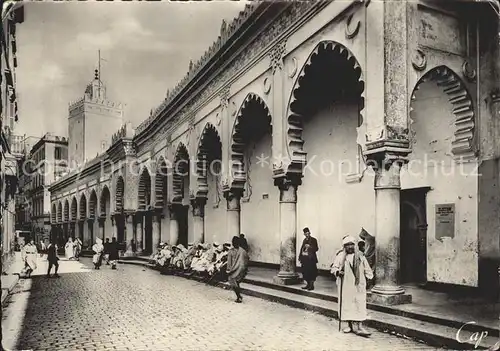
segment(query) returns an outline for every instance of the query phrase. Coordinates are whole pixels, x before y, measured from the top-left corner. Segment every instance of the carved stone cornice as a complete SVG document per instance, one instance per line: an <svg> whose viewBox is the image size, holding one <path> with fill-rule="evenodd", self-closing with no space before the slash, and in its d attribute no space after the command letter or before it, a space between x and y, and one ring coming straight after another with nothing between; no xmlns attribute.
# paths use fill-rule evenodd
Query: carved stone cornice
<svg viewBox="0 0 500 351"><path fill-rule="evenodd" d="M271 66L273 74L278 70L283 70L284 64L284 57L286 53L286 40L282 40L281 42L277 43L275 47L271 50L270 55Z"/></svg>
<svg viewBox="0 0 500 351"><path fill-rule="evenodd" d="M171 124L175 128L177 124L183 122L183 116L189 111L198 109L229 81L241 70L259 57L262 53L276 38L284 36L286 32L306 14L321 10L328 3L324 2L302 1L304 2L291 2L283 6L285 10L258 35L253 42L244 44L235 41L234 45L244 45L244 49L227 65L221 71L202 79L202 70L191 76L189 81L182 81L182 89L176 87L169 95L169 99L164 101L154 112L152 118L137 128L135 141L141 149L144 143L150 144L147 133L166 130L165 124ZM198 84L201 86L192 89L189 96L181 97L187 90L188 82L190 86Z"/></svg>
<svg viewBox="0 0 500 351"><path fill-rule="evenodd" d="M230 95L230 90L229 86L225 86L221 91L219 95L220 97L220 104L223 109L225 109L228 107Z"/></svg>

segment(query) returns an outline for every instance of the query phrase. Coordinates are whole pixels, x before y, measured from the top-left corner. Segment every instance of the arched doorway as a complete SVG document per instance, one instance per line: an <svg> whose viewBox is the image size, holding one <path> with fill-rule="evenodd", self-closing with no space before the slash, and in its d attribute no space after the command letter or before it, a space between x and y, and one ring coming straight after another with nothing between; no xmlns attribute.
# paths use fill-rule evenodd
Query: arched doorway
<svg viewBox="0 0 500 351"><path fill-rule="evenodd" d="M138 209L142 218L137 218L138 221L141 221L139 225L141 226L143 233L143 238L136 238L137 246L142 248L143 252L147 254L152 252L152 226L151 203L151 176L146 166L142 171L139 179L138 194Z"/></svg>
<svg viewBox="0 0 500 351"><path fill-rule="evenodd" d="M89 221L88 226L90 241L89 246L93 245L97 236L98 232L97 215L98 217L97 208L98 204L96 191L94 190L93 189L89 198L89 209L88 213Z"/></svg>
<svg viewBox="0 0 500 351"><path fill-rule="evenodd" d="M58 247L64 247L65 243L67 242L70 235L69 230L70 232L69 226L69 222L70 218L69 214L70 212L70 208L69 201L66 199L64 203L63 225L63 235L62 239L59 244L60 246Z"/></svg>
<svg viewBox="0 0 500 351"><path fill-rule="evenodd" d="M319 268L327 269L331 263L331 253L337 250L345 233L359 233L360 227L371 228L374 224L375 202L373 188L373 181L363 179L361 170L363 161L358 135L358 129L363 123L362 112L364 108L364 84L361 67L351 52L344 45L331 41L322 41L314 49L304 65L297 79L290 99L288 120L288 146L290 151L291 163L287 171L289 176L303 176L302 183L298 188L297 197L297 220L300 232L303 227L309 227L323 248L318 252ZM298 258L302 237L297 237L296 253ZM350 176L360 176L353 182Z"/></svg>
<svg viewBox="0 0 500 351"><path fill-rule="evenodd" d="M125 233L124 235L125 227L125 220L123 212L124 190L124 181L122 176L119 176L116 181L115 201L115 205L114 224L117 230L117 239L116 237L118 243L125 243Z"/></svg>
<svg viewBox="0 0 500 351"><path fill-rule="evenodd" d="M153 240L158 242L153 242L154 249L159 242L168 242L170 238L167 238L165 234L168 233L165 225L161 225L164 223L163 219L167 216L168 212L167 203L168 196L167 191L168 184L167 181L168 169L166 161L163 157L160 157L156 165L155 183L155 187L154 216L153 221L155 221L157 227L156 228L158 237L154 237Z"/></svg>
<svg viewBox="0 0 500 351"><path fill-rule="evenodd" d="M260 250L250 250L251 260L270 263L278 263L280 259L279 253L280 243L280 238L273 234L278 232L278 213L279 195L273 181L272 167L268 164L263 164L258 161L264 157L272 160L272 121L270 111L263 99L257 95L251 93L246 96L237 114L232 136L231 154L233 182L231 188L242 189L240 224L242 233L246 235L250 247L260 248ZM240 233L229 233L229 235L237 235ZM231 241L230 236L225 241ZM258 223L254 218L259 218Z"/></svg>
<svg viewBox="0 0 500 351"><path fill-rule="evenodd" d="M74 241L76 237L76 225L78 213L78 206L77 202L76 197L73 197L72 200L71 204L70 225L70 235L69 235Z"/></svg>
<svg viewBox="0 0 500 351"><path fill-rule="evenodd" d="M104 186L101 192L100 201L100 214L99 219L103 223L99 225L101 225L103 229L103 239L104 243L108 238L111 242L112 232L112 228L110 214L111 210L110 197L110 193L108 187Z"/></svg>
<svg viewBox="0 0 500 351"><path fill-rule="evenodd" d="M189 154L186 147L183 143L180 143L176 151L173 167L173 194L172 203L176 205L171 209L175 211L175 215L178 225L178 244L181 244L187 247L190 237L190 229L188 224L190 219L189 208L190 170L190 161Z"/></svg>
<svg viewBox="0 0 500 351"><path fill-rule="evenodd" d="M219 206L222 199L222 190L220 181L222 168L222 144L217 129L211 123L207 123L204 128L198 146L197 163L196 167L197 177L197 189L196 198L201 199L206 199L206 203L203 210L204 239L207 242L217 242L226 241L227 238L221 228L225 228L225 219L226 210L224 206Z"/></svg>
<svg viewBox="0 0 500 351"><path fill-rule="evenodd" d="M87 220L87 201L86 197L83 193L80 198L79 205L79 209L78 228L79 236L82 241L82 243L84 247L88 247L89 245L88 229Z"/></svg>
<svg viewBox="0 0 500 351"><path fill-rule="evenodd" d="M409 163L401 171L402 200L406 194L422 192L426 195L412 195L411 204L418 208L419 224L415 224L415 211L408 207L401 207L401 219L408 222L401 222L401 261L402 280L408 282L420 282L428 280L434 282L462 285L476 286L478 279L478 251L474 247L478 241L476 222L478 216L475 195L477 191L476 165L475 118L474 102L464 82L453 70L445 66L436 66L422 74L413 91L411 97L409 126L411 147L412 151L409 155ZM424 265L422 257L425 253L426 274L408 269L417 263L422 267ZM427 232L416 232L415 225L425 225L427 220L423 214L429 215ZM425 234L425 248L420 246L416 238ZM446 207L449 211L443 218L443 211ZM456 222L456 213L460 213L460 220ZM463 270L460 266L466 263L467 269ZM405 250L405 245L410 247L413 242L414 246ZM421 189L433 189L428 192Z"/></svg>

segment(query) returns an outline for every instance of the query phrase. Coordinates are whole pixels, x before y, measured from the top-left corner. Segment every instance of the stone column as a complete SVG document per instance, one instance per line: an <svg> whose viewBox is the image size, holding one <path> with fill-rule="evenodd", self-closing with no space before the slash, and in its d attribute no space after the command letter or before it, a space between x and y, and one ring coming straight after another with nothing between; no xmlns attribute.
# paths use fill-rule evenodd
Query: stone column
<svg viewBox="0 0 500 351"><path fill-rule="evenodd" d="M177 245L179 237L179 227L176 213L177 209L178 206L171 204L169 205L170 225L170 245Z"/></svg>
<svg viewBox="0 0 500 351"><path fill-rule="evenodd" d="M207 199L205 198L196 198L191 201L193 217L193 223L194 243L205 243L204 220L204 214L205 206Z"/></svg>
<svg viewBox="0 0 500 351"><path fill-rule="evenodd" d="M136 216L136 236L135 240L137 249L137 254L141 254L143 250L142 248L143 242L143 217L141 213L137 213Z"/></svg>
<svg viewBox="0 0 500 351"><path fill-rule="evenodd" d="M94 244L95 240L94 233L94 219L88 219L87 224L88 234L88 240L89 238L88 244L90 247Z"/></svg>
<svg viewBox="0 0 500 351"><path fill-rule="evenodd" d="M403 164L407 161L405 153L386 152L372 154L369 150L369 156L375 169L375 218L376 222L375 235L376 262L375 267L376 284L372 289L372 293L369 300L376 303L388 305L411 303L411 295L406 294L399 282L400 254L400 171ZM390 142L395 149L400 142Z"/></svg>
<svg viewBox="0 0 500 351"><path fill-rule="evenodd" d="M161 224L162 214L157 212L153 212L152 215L152 253L156 253L158 247L161 240Z"/></svg>
<svg viewBox="0 0 500 351"><path fill-rule="evenodd" d="M124 255L125 256L132 257L134 254L132 250L131 241L132 240L134 240L134 227L133 214L127 214L126 216L125 231L126 251Z"/></svg>
<svg viewBox="0 0 500 351"><path fill-rule="evenodd" d="M99 229L99 236L105 243L105 223L106 219L105 217L101 217L98 219Z"/></svg>
<svg viewBox="0 0 500 351"><path fill-rule="evenodd" d="M239 189L231 189L224 194L227 201L227 234L229 238L229 241L231 241L232 237L237 236L241 233L240 214L241 207L240 206L240 201L243 191Z"/></svg>
<svg viewBox="0 0 500 351"><path fill-rule="evenodd" d="M280 270L277 276L273 277L274 282L281 285L286 285L299 284L301 280L296 270L296 251L297 229L297 213L296 209L297 197L297 189L299 184L299 180L291 181L287 178L275 179L275 185L277 185L280 191L279 210L280 236L281 240L280 247Z"/></svg>

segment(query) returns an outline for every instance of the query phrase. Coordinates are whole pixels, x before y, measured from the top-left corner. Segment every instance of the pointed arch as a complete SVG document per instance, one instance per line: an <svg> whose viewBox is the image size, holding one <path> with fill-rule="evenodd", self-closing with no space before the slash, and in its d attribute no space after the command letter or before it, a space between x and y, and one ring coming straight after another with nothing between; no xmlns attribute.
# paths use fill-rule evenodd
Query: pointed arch
<svg viewBox="0 0 500 351"><path fill-rule="evenodd" d="M69 220L69 202L67 198L64 202L64 209L63 220L64 222L68 222Z"/></svg>
<svg viewBox="0 0 500 351"><path fill-rule="evenodd" d="M166 205L167 193L167 179L168 169L166 160L161 155L157 163L155 179L155 202L154 206L157 208L162 208Z"/></svg>
<svg viewBox="0 0 500 351"><path fill-rule="evenodd" d="M144 167L141 172L140 175L138 189L138 210L146 210L151 203L151 177L148 168Z"/></svg>
<svg viewBox="0 0 500 351"><path fill-rule="evenodd" d="M116 212L121 213L123 212L124 208L124 195L125 185L123 177L120 174L116 180L115 201L115 208Z"/></svg>
<svg viewBox="0 0 500 351"><path fill-rule="evenodd" d="M59 201L57 207L57 222L61 223L63 220L63 208L62 203L63 202Z"/></svg>
<svg viewBox="0 0 500 351"><path fill-rule="evenodd" d="M95 190L96 189L92 189L89 199L89 218L91 219L95 219L97 215L97 211L98 201L97 194Z"/></svg>
<svg viewBox="0 0 500 351"><path fill-rule="evenodd" d="M216 172L220 172L222 157L222 143L218 132L215 126L208 121L203 130L200 138L198 144L196 171L197 177L197 189L196 198L206 198L208 194L208 183L207 179L208 171ZM216 164L217 161L219 165Z"/></svg>
<svg viewBox="0 0 500 351"><path fill-rule="evenodd" d="M248 142L250 137L263 128L272 130L272 119L270 111L264 100L258 95L250 92L245 98L239 108L234 124L231 137L230 155L231 159L231 169L232 181L231 188L238 189L243 189L247 178L247 167L244 161L244 150L245 146Z"/></svg>
<svg viewBox="0 0 500 351"><path fill-rule="evenodd" d="M108 186L105 185L102 189L101 192L99 202L100 203L99 214L100 217L107 217L109 208L108 208L107 204L110 203L111 195L110 197L110 192Z"/></svg>
<svg viewBox="0 0 500 351"><path fill-rule="evenodd" d="M70 219L71 221L75 221L77 219L78 209L78 204L75 196L73 196L71 202L71 206Z"/></svg>
<svg viewBox="0 0 500 351"><path fill-rule="evenodd" d="M333 41L321 41L314 49L304 64L294 84L288 105L287 114L287 143L290 162L286 170L286 174L302 177L304 168L306 164L306 153L304 149L303 130L304 118L308 117L320 99L330 99L350 97L355 97L359 104L359 126L363 125L363 118L365 85L360 64L351 52L343 45ZM323 63L326 63L330 72L325 72ZM334 81L336 86L331 87Z"/></svg>
<svg viewBox="0 0 500 351"><path fill-rule="evenodd" d="M475 144L475 111L472 98L466 86L459 76L451 69L445 65L441 65L433 68L428 71L419 79L414 88L411 95L412 100L416 100L416 93L419 89L421 84L427 81L435 82L440 89L447 95L452 107L452 112L455 117L455 126L454 137L451 149L453 156L456 160L462 159L469 160L476 157L477 151ZM410 131L412 121L410 112Z"/></svg>
<svg viewBox="0 0 500 351"><path fill-rule="evenodd" d="M181 142L178 146L175 154L173 168L173 193L172 202L181 202L184 197L184 181L185 177L189 175L190 166L189 159L189 154L187 149L185 145Z"/></svg>
<svg viewBox="0 0 500 351"><path fill-rule="evenodd" d="M85 194L82 193L79 203L79 219L81 220L85 220L87 217L87 200Z"/></svg>

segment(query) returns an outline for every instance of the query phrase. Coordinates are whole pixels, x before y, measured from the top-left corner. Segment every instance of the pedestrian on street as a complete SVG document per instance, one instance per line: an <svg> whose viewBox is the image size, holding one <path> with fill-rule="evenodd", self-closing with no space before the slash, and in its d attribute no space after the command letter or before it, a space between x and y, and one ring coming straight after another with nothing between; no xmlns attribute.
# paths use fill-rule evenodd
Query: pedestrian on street
<svg viewBox="0 0 500 351"><path fill-rule="evenodd" d="M337 279L337 285L339 293L339 315L340 323L344 321L348 323L348 327L344 329L344 333L348 333L353 332L358 335L363 336L368 336L371 334L364 329L362 323L367 319L366 298L366 293L367 279L373 279L373 273L368 262L363 254L356 249L355 240L352 236L345 236L342 241L343 249L338 252L332 266L331 272Z"/></svg>
<svg viewBox="0 0 500 351"><path fill-rule="evenodd" d="M248 271L248 266L249 258L248 254L244 249L240 247L240 239L238 236L234 236L232 240L232 247L229 251L227 258L227 262L226 271L228 276L228 280L230 285L233 289L237 297L235 302L240 303L242 302L241 289L239 285L246 275Z"/></svg>
<svg viewBox="0 0 500 351"><path fill-rule="evenodd" d="M311 291L314 290L314 283L317 277L318 273L317 265L318 261L317 257L318 245L317 239L311 236L309 228L305 227L303 231L305 237L302 244L300 251L299 261L301 262L302 268L303 279L306 281L306 285L302 289Z"/></svg>
<svg viewBox="0 0 500 351"><path fill-rule="evenodd" d="M102 243L102 239L98 238L96 238L96 242L92 247L92 249L94 253L93 258L94 268L99 270L102 263L102 259L103 255L104 247Z"/></svg>
<svg viewBox="0 0 500 351"><path fill-rule="evenodd" d="M22 253L22 257L25 264L26 275L29 279L31 275L31 274L37 267L37 259L38 251L35 244L33 239L31 239L23 248Z"/></svg>
<svg viewBox="0 0 500 351"><path fill-rule="evenodd" d="M242 232L239 237L240 237L240 247L241 247L246 251L248 252L249 248L248 243L246 239L244 234Z"/></svg>
<svg viewBox="0 0 500 351"><path fill-rule="evenodd" d="M104 244L104 249L103 254L104 252L104 258L107 266L108 265L110 264L109 259L109 255L110 245L109 238L106 238L106 242Z"/></svg>
<svg viewBox="0 0 500 351"><path fill-rule="evenodd" d="M68 241L65 246L65 255L67 259L67 260L71 260L75 258L74 255L74 247L75 245L71 237L70 238L69 236Z"/></svg>
<svg viewBox="0 0 500 351"><path fill-rule="evenodd" d="M108 247L109 253L109 260L111 264L112 268L111 266L112 269L116 269L117 260L119 259L119 251L118 242L116 241L116 237L113 237L111 242Z"/></svg>
<svg viewBox="0 0 500 351"><path fill-rule="evenodd" d="M78 238L76 238L74 242L74 256L76 260L79 260L79 256L80 256L82 248L82 243L80 239Z"/></svg>
<svg viewBox="0 0 500 351"><path fill-rule="evenodd" d="M45 244L46 243L42 240L40 240L40 242L37 249L38 249L39 255L40 253L40 258L43 258L46 253L47 247Z"/></svg>
<svg viewBox="0 0 500 351"><path fill-rule="evenodd" d="M58 248L56 244L55 245L55 240L51 240L48 247L47 252L48 269L47 274L47 278L50 278L50 272L53 265L55 268L55 273L53 277L59 277L58 272L59 265L58 260L59 262L59 258L57 255L57 250Z"/></svg>

